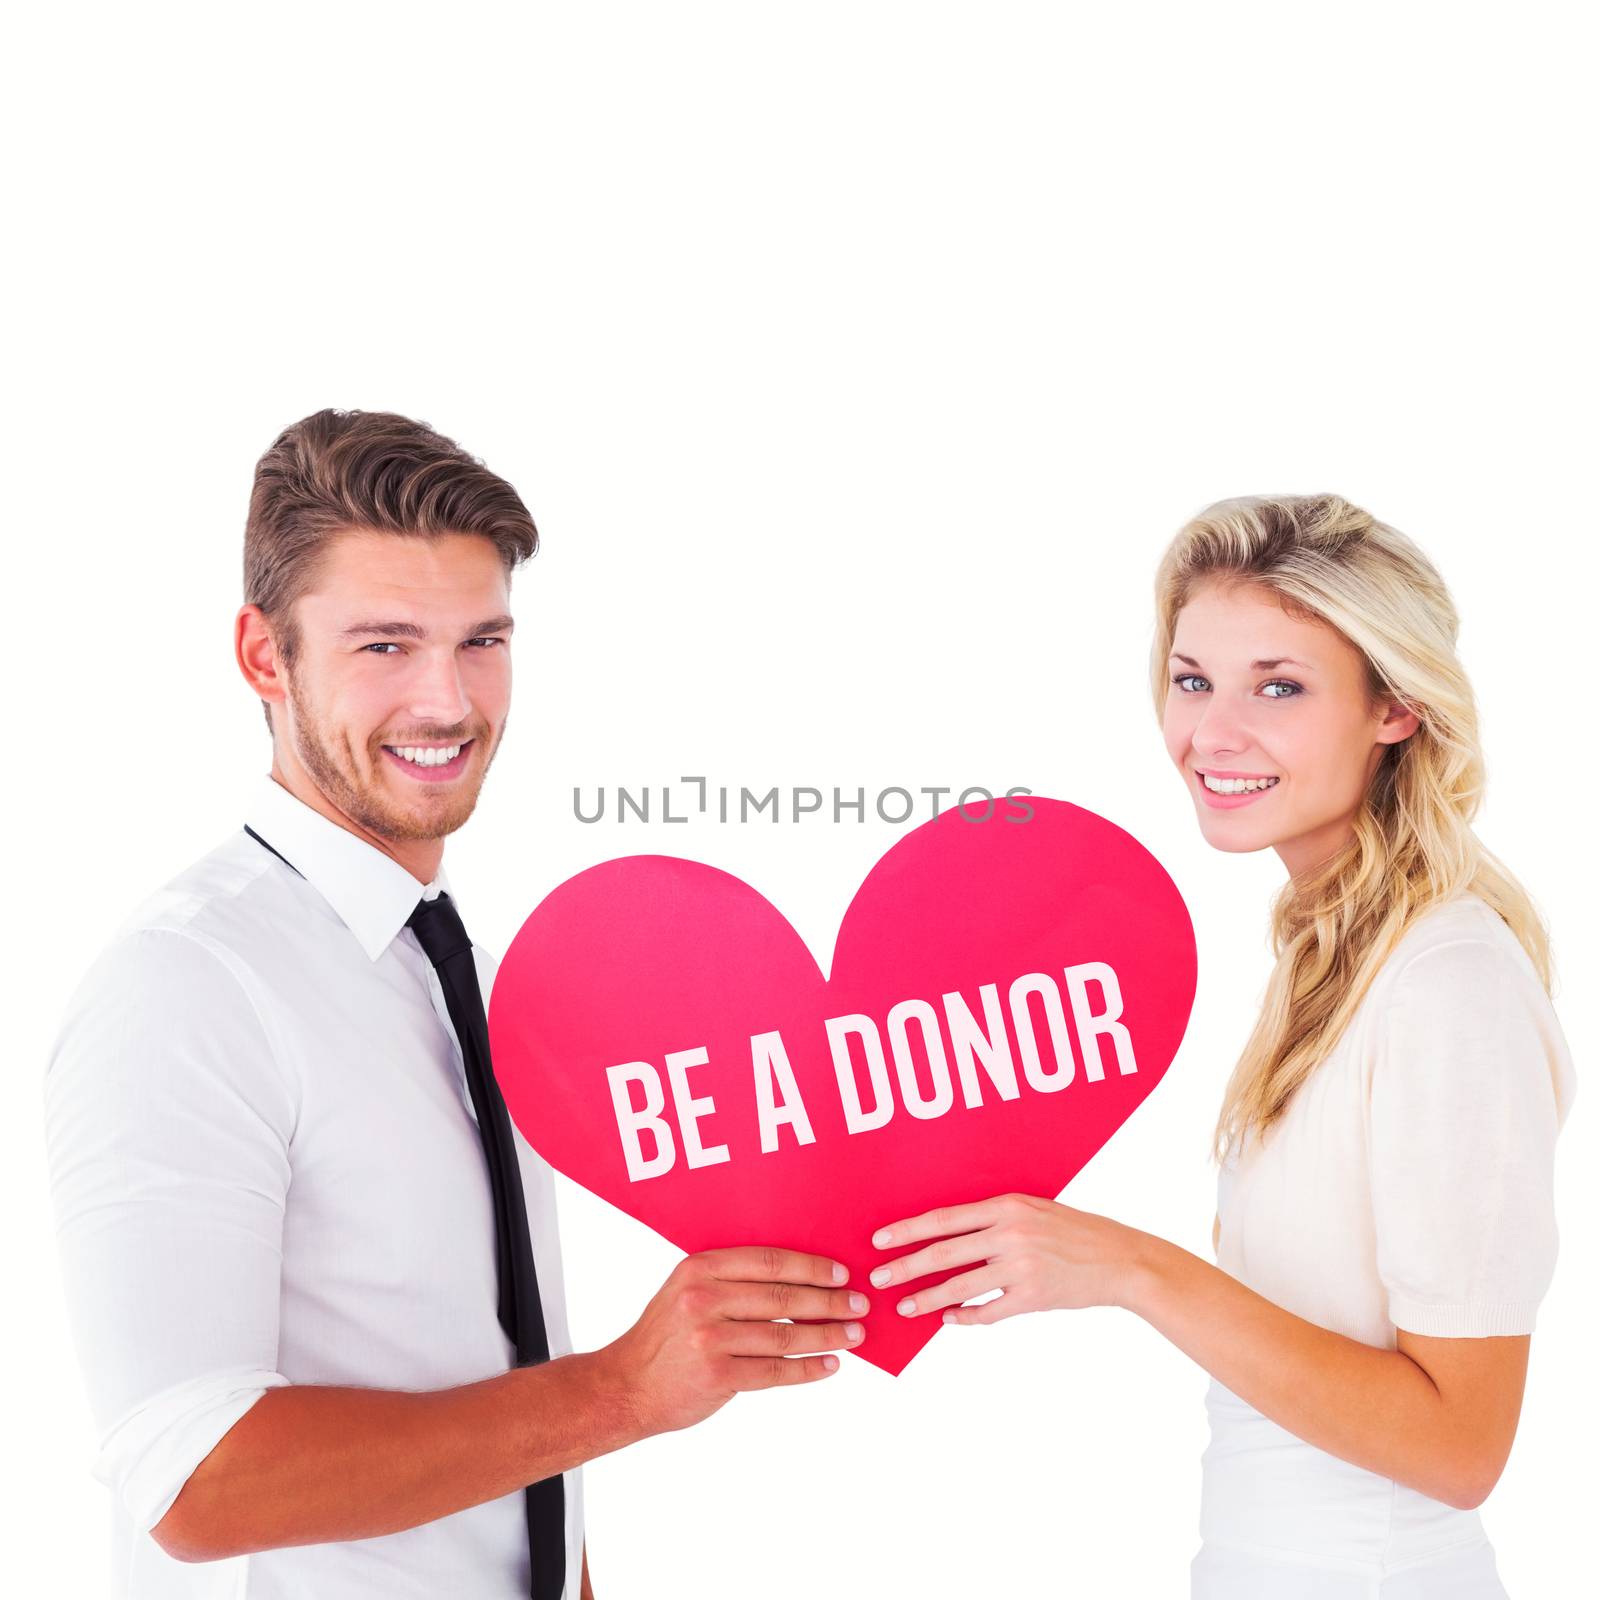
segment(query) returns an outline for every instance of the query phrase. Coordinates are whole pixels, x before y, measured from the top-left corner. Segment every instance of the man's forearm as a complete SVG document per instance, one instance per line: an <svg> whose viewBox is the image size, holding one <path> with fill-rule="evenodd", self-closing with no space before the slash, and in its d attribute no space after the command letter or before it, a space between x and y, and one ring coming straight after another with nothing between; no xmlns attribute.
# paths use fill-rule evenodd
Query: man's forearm
<svg viewBox="0 0 1600 1600"><path fill-rule="evenodd" d="M153 1533L164 1549L181 1560L200 1561L277 1547L368 1538L400 1531L508 1494L643 1437L607 1355L577 1354L446 1391L417 1392L292 1385L267 1391L201 1462Z"/></svg>

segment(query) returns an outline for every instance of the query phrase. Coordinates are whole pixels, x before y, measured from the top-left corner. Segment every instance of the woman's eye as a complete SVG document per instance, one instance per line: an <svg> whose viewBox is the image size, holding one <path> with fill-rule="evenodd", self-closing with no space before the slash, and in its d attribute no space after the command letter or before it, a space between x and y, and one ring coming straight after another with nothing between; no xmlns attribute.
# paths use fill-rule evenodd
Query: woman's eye
<svg viewBox="0 0 1600 1600"><path fill-rule="evenodd" d="M1289 698L1303 692L1302 686L1291 680L1273 680L1263 686L1262 692L1269 698ZM1186 693L1195 693L1203 691L1189 686L1197 684L1209 689L1209 681L1199 674L1181 674L1173 677L1172 682Z"/></svg>

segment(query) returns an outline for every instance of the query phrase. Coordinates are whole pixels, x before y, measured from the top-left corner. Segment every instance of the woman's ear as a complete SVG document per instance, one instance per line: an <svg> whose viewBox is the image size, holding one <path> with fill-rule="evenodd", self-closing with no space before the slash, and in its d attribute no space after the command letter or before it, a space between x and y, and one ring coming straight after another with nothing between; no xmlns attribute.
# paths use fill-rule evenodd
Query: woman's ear
<svg viewBox="0 0 1600 1600"><path fill-rule="evenodd" d="M1377 743L1395 744L1411 736L1420 725L1420 717L1398 700L1387 700L1382 703L1384 713L1376 732Z"/></svg>

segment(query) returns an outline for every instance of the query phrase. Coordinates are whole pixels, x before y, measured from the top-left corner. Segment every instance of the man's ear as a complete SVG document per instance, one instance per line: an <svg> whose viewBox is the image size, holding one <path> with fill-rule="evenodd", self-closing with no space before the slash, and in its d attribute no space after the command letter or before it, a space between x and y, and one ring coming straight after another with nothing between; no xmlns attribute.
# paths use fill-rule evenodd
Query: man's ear
<svg viewBox="0 0 1600 1600"><path fill-rule="evenodd" d="M264 614L258 606L251 604L241 607L236 616L234 637L236 661L242 674L254 693L264 702L283 702L288 696L277 644Z"/></svg>
<svg viewBox="0 0 1600 1600"><path fill-rule="evenodd" d="M274 703L282 705L286 702L288 690L279 648L266 617L258 606L252 604L241 607L235 618L235 657L241 673L261 702L266 723L276 748L277 734L272 708Z"/></svg>

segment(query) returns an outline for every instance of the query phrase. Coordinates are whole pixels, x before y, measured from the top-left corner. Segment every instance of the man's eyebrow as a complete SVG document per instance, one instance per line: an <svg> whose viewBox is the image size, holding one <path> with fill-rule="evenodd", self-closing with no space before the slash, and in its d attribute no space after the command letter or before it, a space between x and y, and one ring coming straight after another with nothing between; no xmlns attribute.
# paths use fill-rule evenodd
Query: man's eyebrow
<svg viewBox="0 0 1600 1600"><path fill-rule="evenodd" d="M1291 658L1272 658L1253 661L1250 665L1252 670L1270 670L1282 665L1298 666L1312 671L1317 670L1308 663ZM1174 651L1173 657L1191 667L1199 668L1199 663L1192 658Z"/></svg>
<svg viewBox="0 0 1600 1600"><path fill-rule="evenodd" d="M416 624L404 621L367 620L353 624L343 629L338 636L342 640L351 640L370 635L377 635L406 638L421 641L427 638L426 630ZM512 631L515 620L508 614L502 614L474 625L469 631L467 637L475 637L490 633Z"/></svg>

